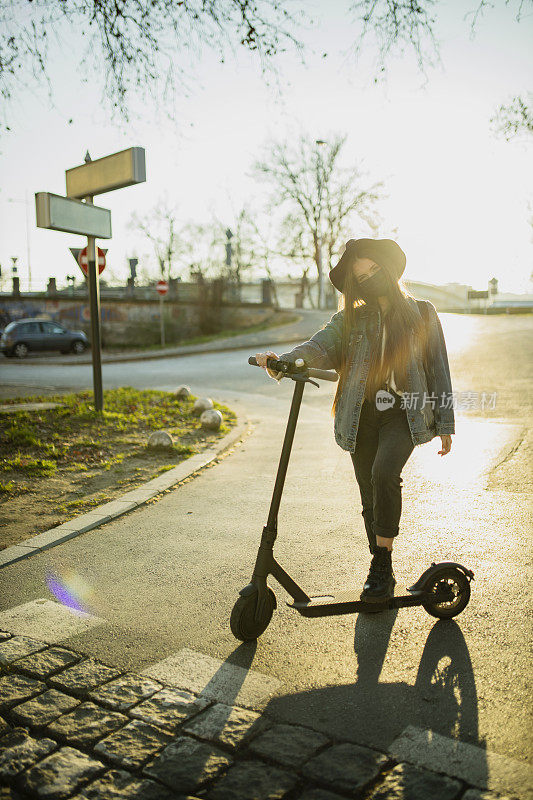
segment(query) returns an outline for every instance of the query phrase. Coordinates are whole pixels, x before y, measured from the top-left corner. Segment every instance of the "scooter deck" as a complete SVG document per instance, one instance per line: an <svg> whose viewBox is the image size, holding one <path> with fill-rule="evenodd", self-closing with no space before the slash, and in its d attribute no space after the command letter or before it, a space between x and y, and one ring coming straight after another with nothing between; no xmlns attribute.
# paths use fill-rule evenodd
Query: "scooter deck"
<svg viewBox="0 0 533 800"><path fill-rule="evenodd" d="M390 598L386 601L376 602L369 602L360 600L360 591L349 590L332 595L314 596L307 602L299 602L287 603L288 606L295 609L304 617L317 617L362 612L374 612L403 607L421 605L424 591L414 591L409 594Z"/></svg>

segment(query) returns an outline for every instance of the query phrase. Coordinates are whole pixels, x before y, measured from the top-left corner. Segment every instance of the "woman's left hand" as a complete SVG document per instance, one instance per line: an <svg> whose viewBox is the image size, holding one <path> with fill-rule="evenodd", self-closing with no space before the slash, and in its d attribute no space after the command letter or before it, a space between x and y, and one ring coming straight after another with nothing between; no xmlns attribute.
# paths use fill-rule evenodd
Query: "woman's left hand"
<svg viewBox="0 0 533 800"><path fill-rule="evenodd" d="M438 455L444 455L450 452L452 444L452 440L451 435L440 435L442 445L442 449L438 451Z"/></svg>

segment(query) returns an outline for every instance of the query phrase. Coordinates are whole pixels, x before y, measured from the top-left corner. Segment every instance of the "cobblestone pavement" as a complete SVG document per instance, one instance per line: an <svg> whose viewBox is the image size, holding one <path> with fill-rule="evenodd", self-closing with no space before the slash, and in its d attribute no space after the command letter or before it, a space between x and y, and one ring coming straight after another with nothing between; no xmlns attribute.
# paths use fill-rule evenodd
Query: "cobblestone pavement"
<svg viewBox="0 0 533 800"><path fill-rule="evenodd" d="M394 760L387 754L337 738L333 740L309 728L278 723L267 715L203 698L191 692L171 688L145 676L123 673L90 657L25 636L0 632L0 800L27 798L109 800L116 798L163 800L198 797L213 800L337 800L352 798L371 800L494 800L502 796L470 787L465 782Z"/></svg>

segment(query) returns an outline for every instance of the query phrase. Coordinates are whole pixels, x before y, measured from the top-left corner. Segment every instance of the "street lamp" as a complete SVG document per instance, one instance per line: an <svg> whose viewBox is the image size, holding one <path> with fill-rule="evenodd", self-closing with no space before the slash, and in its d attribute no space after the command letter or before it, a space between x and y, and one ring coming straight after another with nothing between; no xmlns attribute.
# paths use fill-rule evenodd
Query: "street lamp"
<svg viewBox="0 0 533 800"><path fill-rule="evenodd" d="M317 263L319 278L318 306L321 310L324 306L324 281L322 255L322 201L323 185L322 181L323 175L323 165L320 148L327 144L325 140L317 139L315 142L317 146L317 159L318 203L317 238Z"/></svg>
<svg viewBox="0 0 533 800"><path fill-rule="evenodd" d="M25 199L12 198L8 198L6 202L13 203L24 203L26 214L26 229L28 273L28 291L31 291L31 266L30 243L30 225L29 202L29 197L27 189L25 195Z"/></svg>

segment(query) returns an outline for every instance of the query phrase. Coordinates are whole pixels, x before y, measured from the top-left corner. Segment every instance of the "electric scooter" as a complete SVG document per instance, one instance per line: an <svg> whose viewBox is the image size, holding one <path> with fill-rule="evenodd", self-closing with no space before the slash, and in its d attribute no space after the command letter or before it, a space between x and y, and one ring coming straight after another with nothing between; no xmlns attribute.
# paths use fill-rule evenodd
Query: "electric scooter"
<svg viewBox="0 0 533 800"><path fill-rule="evenodd" d="M301 615L308 618L364 612L369 613L402 607L422 605L429 614L440 619L450 619L461 613L469 602L471 581L475 575L459 563L449 562L433 563L407 591L407 595L388 598L381 602L361 600L356 590L318 596L309 596L274 559L273 548L277 535L278 513L305 384L320 385L311 378L336 382L339 378L336 372L305 367L305 362L300 358L293 364L269 357L266 364L269 368L294 382L294 391L267 522L264 527L251 582L241 590L231 613L230 626L233 634L239 641L251 641L256 639L266 630L277 607L275 594L267 583L268 576L274 577L294 601L286 604ZM247 363L259 367L254 356Z"/></svg>

